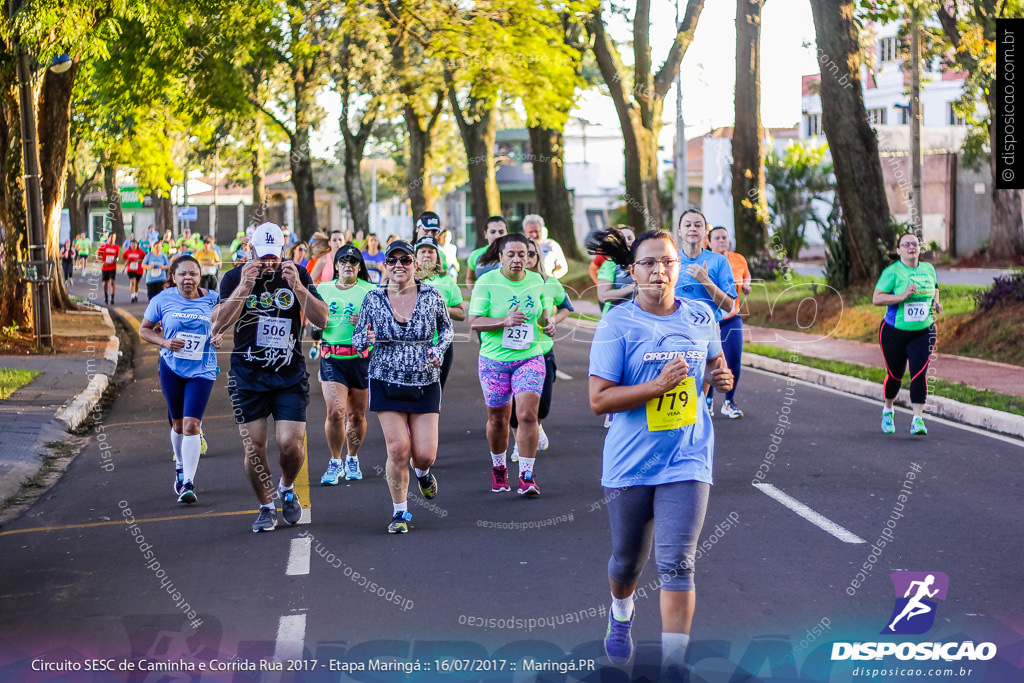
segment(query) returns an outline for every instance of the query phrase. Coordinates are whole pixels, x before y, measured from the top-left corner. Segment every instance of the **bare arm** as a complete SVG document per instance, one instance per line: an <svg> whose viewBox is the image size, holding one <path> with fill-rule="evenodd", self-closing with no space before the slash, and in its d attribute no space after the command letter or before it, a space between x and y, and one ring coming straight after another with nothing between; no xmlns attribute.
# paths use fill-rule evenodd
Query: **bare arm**
<svg viewBox="0 0 1024 683"><path fill-rule="evenodd" d="M642 406L649 400L665 393L679 385L688 374L689 366L683 358L678 357L666 363L659 375L650 381L635 385L620 385L607 379L592 375L589 379L589 397L591 408L596 415L623 412Z"/></svg>
<svg viewBox="0 0 1024 683"><path fill-rule="evenodd" d="M174 351L180 350L185 344L183 340L177 339L165 339L161 333L156 330L158 323L143 318L140 328L139 335L143 340L161 347Z"/></svg>
<svg viewBox="0 0 1024 683"><path fill-rule="evenodd" d="M904 302L916 293L916 286L911 283L903 294L895 294L887 293L877 289L873 291L872 304L880 306L896 305Z"/></svg>
<svg viewBox="0 0 1024 683"><path fill-rule="evenodd" d="M632 284L617 288L614 287L614 283L602 280L597 282L597 293L598 301L603 304L611 301L628 300L633 298L636 292L636 285Z"/></svg>
<svg viewBox="0 0 1024 683"><path fill-rule="evenodd" d="M466 319L466 309L464 303L457 306L448 306L448 313L452 321L462 321Z"/></svg>

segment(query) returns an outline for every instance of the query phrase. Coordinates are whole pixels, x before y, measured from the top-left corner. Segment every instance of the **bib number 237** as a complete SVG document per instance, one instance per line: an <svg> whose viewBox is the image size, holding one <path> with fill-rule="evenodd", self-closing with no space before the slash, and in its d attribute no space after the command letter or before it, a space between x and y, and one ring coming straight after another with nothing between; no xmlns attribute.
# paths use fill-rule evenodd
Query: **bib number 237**
<svg viewBox="0 0 1024 683"><path fill-rule="evenodd" d="M649 431L663 431L672 430L696 423L698 402L695 378L690 375L672 390L649 400L646 404L647 421Z"/></svg>

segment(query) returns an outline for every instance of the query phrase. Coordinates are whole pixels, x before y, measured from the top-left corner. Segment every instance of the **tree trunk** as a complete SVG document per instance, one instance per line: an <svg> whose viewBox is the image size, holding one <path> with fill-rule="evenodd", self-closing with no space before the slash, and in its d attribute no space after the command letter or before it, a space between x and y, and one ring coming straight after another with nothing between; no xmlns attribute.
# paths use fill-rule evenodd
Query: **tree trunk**
<svg viewBox="0 0 1024 683"><path fill-rule="evenodd" d="M33 329L33 310L30 287L21 280L18 262L28 259L28 229L25 205L25 188L23 174L23 158L20 127L20 111L14 65L10 51L3 55L5 63L0 66L0 93L2 109L2 121L0 125L0 161L3 181L0 185L0 220L5 230L5 254L2 264L2 283L0 301L0 328L16 324L21 331Z"/></svg>
<svg viewBox="0 0 1024 683"><path fill-rule="evenodd" d="M60 270L60 238L61 216L66 194L72 92L78 64L74 63L69 70L61 74L56 74L49 70L45 71L38 108L37 134L39 142L40 178L43 201L43 217L46 234L46 255L54 264L54 276L49 287L52 310L65 311L77 308L71 300L62 277L58 277Z"/></svg>
<svg viewBox="0 0 1024 683"><path fill-rule="evenodd" d="M764 0L738 0L736 23L737 27L735 109L735 124L732 141L732 192L735 234L735 248L739 253L753 255L766 250L768 239L768 215L765 191L764 150L764 131L760 115L760 44L761 16ZM792 260L798 256L790 253Z"/></svg>
<svg viewBox="0 0 1024 683"><path fill-rule="evenodd" d="M550 236L560 244L567 258L584 260L577 243L570 197L565 185L564 168L564 137L562 131L548 128L530 127L529 131L535 192L537 198L540 215L544 217Z"/></svg>
<svg viewBox="0 0 1024 683"><path fill-rule="evenodd" d="M309 145L309 127L302 127L291 137L291 147L290 164L292 176L291 180L296 193L297 223L295 230L300 239L308 239L319 229L318 218L315 202L315 184Z"/></svg>
<svg viewBox="0 0 1024 683"><path fill-rule="evenodd" d="M443 91L437 92L434 110L426 117L420 117L412 103L416 95L415 90L411 88L405 95L404 111L406 127L409 138L409 149L408 192L413 216L418 216L424 211L433 210L436 199L436 191L432 184L430 176L432 171L431 154L434 128L443 107L445 95Z"/></svg>
<svg viewBox="0 0 1024 683"><path fill-rule="evenodd" d="M992 176L992 209L987 253L994 258L1011 258L1024 253L1024 218L1022 218L1024 191L1016 189L996 189L997 175L996 154L990 153L990 165ZM990 149L995 151L998 147L995 137L996 126L989 123ZM995 95L993 91L987 98L990 113L996 111Z"/></svg>
<svg viewBox="0 0 1024 683"><path fill-rule="evenodd" d="M358 140L358 136L349 135L343 123L344 149L344 182L349 211L353 220L352 232L363 231L365 235L370 232L369 219L369 208L362 182L360 170L366 139Z"/></svg>
<svg viewBox="0 0 1024 683"><path fill-rule="evenodd" d="M879 242L890 248L892 239L888 225L889 211L875 133L868 123L859 76L860 59L857 28L854 19L854 0L811 0L822 75L821 82L822 122L831 152L839 197L847 230L851 265L851 283L873 283L887 262L883 250L878 247Z"/></svg>
<svg viewBox="0 0 1024 683"><path fill-rule="evenodd" d="M117 170L115 166L108 164L103 167L104 187L106 198L106 207L110 221L109 232L115 233L118 245L124 240L124 236L123 218L120 193L116 183L116 176Z"/></svg>
<svg viewBox="0 0 1024 683"><path fill-rule="evenodd" d="M500 213L500 198L496 182L494 152L496 133L496 108L494 102L486 103L481 99L470 96L470 102L464 113L458 102L453 86L449 91L449 98L459 126L467 156L467 167L473 210L477 247L485 246L487 242L484 236L487 218Z"/></svg>

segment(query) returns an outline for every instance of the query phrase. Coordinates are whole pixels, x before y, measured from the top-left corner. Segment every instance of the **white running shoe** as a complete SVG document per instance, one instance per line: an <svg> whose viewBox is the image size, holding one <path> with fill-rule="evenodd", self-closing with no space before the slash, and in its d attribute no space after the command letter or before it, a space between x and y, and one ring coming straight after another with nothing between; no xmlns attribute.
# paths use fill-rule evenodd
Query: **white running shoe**
<svg viewBox="0 0 1024 683"><path fill-rule="evenodd" d="M544 430L543 425L539 425L538 440L538 451L544 451L548 449L550 445L549 439Z"/></svg>

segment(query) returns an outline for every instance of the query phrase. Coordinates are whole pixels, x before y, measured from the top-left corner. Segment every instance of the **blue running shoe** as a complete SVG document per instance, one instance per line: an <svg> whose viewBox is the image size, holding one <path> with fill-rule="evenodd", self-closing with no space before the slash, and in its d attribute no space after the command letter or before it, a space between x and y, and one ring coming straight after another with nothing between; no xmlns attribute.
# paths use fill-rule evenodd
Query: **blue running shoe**
<svg viewBox="0 0 1024 683"><path fill-rule="evenodd" d="M340 460L335 460L331 459L327 468L320 481L321 486L333 486L338 484L342 469L342 464Z"/></svg>
<svg viewBox="0 0 1024 683"><path fill-rule="evenodd" d="M194 491L194 486L192 482L187 482L183 485L183 489L178 499L179 503L191 504L197 502L197 497Z"/></svg>
<svg viewBox="0 0 1024 683"><path fill-rule="evenodd" d="M175 495L180 496L184 488L184 477L182 469L176 469L176 476L174 484L174 491Z"/></svg>
<svg viewBox="0 0 1024 683"><path fill-rule="evenodd" d="M619 665L628 663L633 656L633 643L630 633L632 622L635 615L635 610L628 621L620 621L615 618L609 608L609 623L604 642L605 652L611 662Z"/></svg>
<svg viewBox="0 0 1024 683"><path fill-rule="evenodd" d="M363 477L359 462L358 457L347 457L345 465L345 478L347 481L354 480L361 480Z"/></svg>
<svg viewBox="0 0 1024 683"><path fill-rule="evenodd" d="M298 497L294 490L290 490L283 493L282 498L282 518L287 525L293 525L297 524L301 517L302 512L300 502Z"/></svg>
<svg viewBox="0 0 1024 683"><path fill-rule="evenodd" d="M883 411L882 415L881 428L883 432L888 434L895 433L894 416L893 411Z"/></svg>
<svg viewBox="0 0 1024 683"><path fill-rule="evenodd" d="M261 505L257 519L252 526L252 532L257 533L264 531L272 531L276 528L277 520L277 513L275 508L271 507L262 507Z"/></svg>
<svg viewBox="0 0 1024 683"><path fill-rule="evenodd" d="M392 534L407 533L408 531L408 522L411 521L412 517L411 513L407 512L399 512L395 513L391 522L388 528L388 532Z"/></svg>

